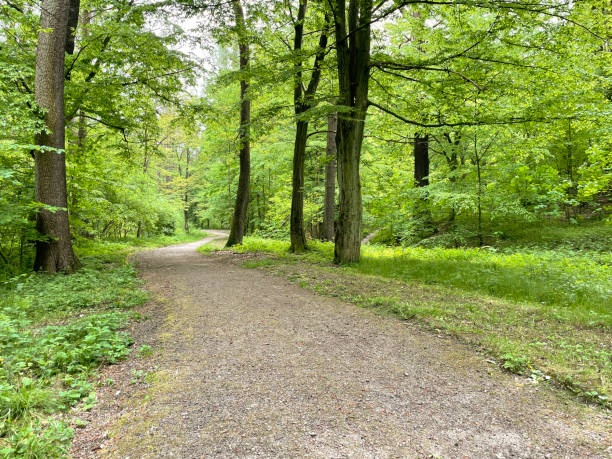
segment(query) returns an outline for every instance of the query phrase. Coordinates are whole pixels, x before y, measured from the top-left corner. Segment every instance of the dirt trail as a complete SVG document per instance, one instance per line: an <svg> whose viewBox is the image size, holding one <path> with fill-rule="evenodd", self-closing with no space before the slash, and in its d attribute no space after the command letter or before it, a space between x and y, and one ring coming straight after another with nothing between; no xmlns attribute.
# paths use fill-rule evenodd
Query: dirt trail
<svg viewBox="0 0 612 459"><path fill-rule="evenodd" d="M482 356L448 338L434 336L409 323L385 317L330 298L321 297L262 272L240 268L222 256L202 256L194 250L205 241L144 252L138 256L138 266L150 290L164 301L163 323L157 330L161 350L155 359L156 370L149 388L127 400L122 417L111 430L112 436L97 453L105 457L281 457L568 457L608 457L610 453L610 417L601 411L574 403L492 368Z"/></svg>

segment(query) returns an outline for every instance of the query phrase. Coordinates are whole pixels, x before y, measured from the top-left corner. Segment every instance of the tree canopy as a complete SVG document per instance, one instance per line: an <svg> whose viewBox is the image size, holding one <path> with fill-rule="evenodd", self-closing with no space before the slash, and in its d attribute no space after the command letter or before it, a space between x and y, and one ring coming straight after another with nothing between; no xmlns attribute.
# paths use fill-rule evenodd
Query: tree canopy
<svg viewBox="0 0 612 459"><path fill-rule="evenodd" d="M604 0L490 1L308 0L218 3L201 0L138 3L122 0L45 1L15 0L0 2L0 262L5 272L14 274L34 265L36 269L70 271L79 262L51 263L69 244L51 256L43 253L63 241L165 233L192 226L232 228L231 243L240 243L245 233L291 238L293 252L308 250L308 238L335 239L337 263L357 262L362 237L378 230L377 241L393 244L482 245L502 236L504 225L559 220L575 225L590 219L609 219L612 181L612 75L610 11ZM56 25L45 19L46 7L66 13ZM49 64L53 48L62 61L56 72ZM324 228L325 209L333 223L334 235ZM64 132L57 115L65 119L65 142L56 135Z"/></svg>

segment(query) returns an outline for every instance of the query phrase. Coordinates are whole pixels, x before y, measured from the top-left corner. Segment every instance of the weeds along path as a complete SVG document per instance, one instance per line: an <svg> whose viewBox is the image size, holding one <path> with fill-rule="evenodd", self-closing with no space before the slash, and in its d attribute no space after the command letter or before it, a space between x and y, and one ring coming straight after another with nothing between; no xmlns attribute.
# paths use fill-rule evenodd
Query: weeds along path
<svg viewBox="0 0 612 459"><path fill-rule="evenodd" d="M103 448L95 453L105 457L281 457L530 457L607 457L610 453L610 418L602 410L580 405L491 368L482 356L449 338L435 336L391 317L382 317L334 299L321 297L264 272L240 268L224 255L203 256L194 251L201 242L149 251L138 255L138 266L151 292L163 301L163 323L157 330L160 346L155 358L156 371L149 377L150 387L126 401L121 418L115 424Z"/></svg>

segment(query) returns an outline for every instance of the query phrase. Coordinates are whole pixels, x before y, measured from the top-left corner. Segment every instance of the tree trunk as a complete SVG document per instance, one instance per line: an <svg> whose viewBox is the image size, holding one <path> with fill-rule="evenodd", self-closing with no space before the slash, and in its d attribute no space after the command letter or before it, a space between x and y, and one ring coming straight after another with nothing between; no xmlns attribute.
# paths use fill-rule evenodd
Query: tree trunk
<svg viewBox="0 0 612 459"><path fill-rule="evenodd" d="M450 134L445 134L445 138L447 139L448 145L450 145L451 149L450 155L445 155L450 171L450 176L449 181L454 185L458 182L457 171L459 166L458 155L458 150L460 145L461 137L460 133L455 133L455 140L453 141ZM451 212L449 218L449 223L453 223L456 217L456 212L454 202L451 206Z"/></svg>
<svg viewBox="0 0 612 459"><path fill-rule="evenodd" d="M345 0L336 0L332 5L334 12L339 90L339 105L343 108L339 112L336 138L339 192L339 211L335 242L334 262L340 264L358 262L360 254L362 206L360 176L360 158L368 100L372 5L372 0L350 0L347 11Z"/></svg>
<svg viewBox="0 0 612 459"><path fill-rule="evenodd" d="M302 50L304 27L303 29L307 8L307 0L300 0L297 17L294 27L294 51L296 55L296 61L294 65L294 109L296 117L296 134L294 148L292 186L292 202L290 220L290 251L294 253L301 253L307 249L304 225L303 207L304 195L304 168L308 135L308 120L298 118L303 115L316 105L314 98L321 77L321 65L324 58L327 45L327 27L322 31L320 36L312 73L307 87L304 90L303 73L303 63L302 58L299 54ZM327 14L324 22L329 23Z"/></svg>
<svg viewBox="0 0 612 459"><path fill-rule="evenodd" d="M190 152L188 147L186 150L185 182L186 189L184 195L184 229L186 234L189 234L189 210L190 206L189 199L189 188L188 181L190 177L189 167L190 163Z"/></svg>
<svg viewBox="0 0 612 459"><path fill-rule="evenodd" d="M65 30L66 30L66 39L64 48L65 48L66 53L71 55L74 53L76 33L76 29L78 25L80 9L80 0L69 0L69 7L67 22Z"/></svg>
<svg viewBox="0 0 612 459"><path fill-rule="evenodd" d="M417 132L414 137L414 145L413 149L414 163L414 179L416 188L423 188L429 186L429 168L430 164L429 155L429 138L428 134L423 135ZM434 231L433 224L433 220L429 206L429 201L424 190L422 195L416 198L414 206L414 215L420 227L420 237L427 237L432 235Z"/></svg>
<svg viewBox="0 0 612 459"><path fill-rule="evenodd" d="M45 112L44 118L47 130L36 135L36 145L58 149L52 151L40 149L35 155L35 200L46 205L61 208L53 212L45 209L38 209L36 228L46 240L36 242L35 270L43 270L49 273L61 272L73 272L79 266L71 244L67 204L65 152L64 73L64 60L70 4L69 0L43 0L42 7L36 60L35 89L36 102Z"/></svg>
<svg viewBox="0 0 612 459"><path fill-rule="evenodd" d="M246 27L243 10L239 0L231 0L236 18L236 25L238 37L241 75L240 80L241 91L240 128L239 136L240 140L240 168L238 186L230 232L226 247L242 243L245 230L249 197L250 177L250 101L248 93L249 85L249 62L250 54L248 41L246 35Z"/></svg>
<svg viewBox="0 0 612 459"><path fill-rule="evenodd" d="M359 261L361 240L361 229L362 205L359 164L360 160L361 142L363 135L363 120L346 119L340 114L338 122L338 134L337 138L338 154L339 211L335 239L334 261L339 264L351 263Z"/></svg>
<svg viewBox="0 0 612 459"><path fill-rule="evenodd" d="M304 227L303 207L304 191L304 171L308 126L308 122L304 121L298 121L294 146L292 189L292 200L290 222L290 238L291 242L290 251L294 253L300 253L306 251L306 239Z"/></svg>
<svg viewBox="0 0 612 459"><path fill-rule="evenodd" d="M483 189L482 184L481 163L481 159L480 154L478 150L477 143L477 135L475 132L474 137L474 158L477 168L478 193L477 194L477 232L478 234L479 246L483 245L482 218L482 197Z"/></svg>
<svg viewBox="0 0 612 459"><path fill-rule="evenodd" d="M429 139L428 135L422 135L418 133L414 137L414 146L413 150L414 158L414 172L415 186L420 187L425 187L429 185L429 149L428 151L429 143Z"/></svg>
<svg viewBox="0 0 612 459"><path fill-rule="evenodd" d="M265 220L267 211L267 202L265 186L265 182L262 182L262 214L261 222L262 224ZM265 181L265 177L263 180Z"/></svg>
<svg viewBox="0 0 612 459"><path fill-rule="evenodd" d="M334 241L334 221L335 199L335 185L336 179L335 175L336 157L336 143L337 113L328 115L328 126L326 152L325 181L325 191L324 214L322 237L326 241Z"/></svg>

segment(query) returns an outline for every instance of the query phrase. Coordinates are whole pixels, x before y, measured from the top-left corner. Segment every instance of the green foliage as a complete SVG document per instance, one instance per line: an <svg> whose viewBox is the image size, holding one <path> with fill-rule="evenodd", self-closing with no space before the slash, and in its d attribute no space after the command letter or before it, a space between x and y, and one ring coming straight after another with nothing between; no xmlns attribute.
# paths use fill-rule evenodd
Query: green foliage
<svg viewBox="0 0 612 459"><path fill-rule="evenodd" d="M579 319L587 325L606 323L612 326L612 289L612 274L608 266L611 260L609 256L594 257L556 251L535 250L512 253L502 253L484 249L401 248L382 248L366 246L363 251L363 261L356 269L365 274L373 274L403 280L415 280L454 287L469 291L477 291L503 298L521 301L539 302L543 305L570 307L571 320ZM558 313L561 318L565 314L563 310Z"/></svg>
<svg viewBox="0 0 612 459"><path fill-rule="evenodd" d="M140 249L147 248L152 248L181 243L194 241L204 238L207 234L199 229L188 234L180 232L171 236L161 235L153 237L140 237L142 238L131 237L109 240L102 239L92 240L86 239L80 240L75 248L77 255L81 258L97 268L108 263L115 263L124 265L127 256ZM124 266L126 272L134 270L131 266Z"/></svg>
<svg viewBox="0 0 612 459"><path fill-rule="evenodd" d="M592 379L583 369L576 384L567 370L593 363L595 368L609 367L610 352L586 341L580 327L596 334L612 325L612 278L610 274L612 157L610 52L606 52L606 16L601 2L540 5L526 9L519 4L409 3L388 15L383 1L375 9L387 19L376 24L368 112L361 162L363 222L368 231L381 230L371 242L390 246L364 246L362 262L341 272L430 285L504 299L504 307L449 303L413 304L397 295L378 294L363 300L365 304L452 330L479 334L510 371L529 372L539 356L549 362L559 357L559 374L572 388ZM235 34L226 4L206 10L218 46L203 84L195 84L196 62L177 50L185 41L185 32L168 21L178 10L168 3L82 2L74 54L66 56L65 84L67 188L71 231L85 268L71 277L30 275L37 233L32 151L43 122L33 94L39 6L28 0L0 3L0 290L0 337L2 341L0 381L1 449L5 455L52 457L65 454L69 428L44 416L81 402L86 408L96 401L86 376L98 366L124 357L131 342L121 331L129 317L126 309L145 300L133 271L124 258L136 248L197 239L203 234L183 235L179 227L229 227L238 179L237 143L239 94ZM306 82L312 60L327 4L312 4L306 18L302 53L287 51L293 32L291 3L251 4L246 6L251 55L250 80L252 165L247 230L251 235L285 238L289 228L295 115L292 98L296 77ZM326 157L327 114L338 110L335 51L332 45L325 53L316 108L301 115L310 121L303 191L305 230L316 239L322 218ZM234 251L263 250L278 257L246 262L247 267L273 268L276 263L308 262L327 267L333 251L333 244L311 241L309 252L297 258L289 254L287 242L252 237ZM556 330L529 342L513 337L503 342L497 329L487 334L484 327L535 321L532 315ZM415 187L413 154L414 136L429 136L429 185ZM605 382L590 394L595 399L608 392ZM563 326L579 338L561 339ZM202 87L196 98L185 93Z"/></svg>
<svg viewBox="0 0 612 459"><path fill-rule="evenodd" d="M577 251L581 252L588 251L598 252L604 254L609 251L612 246L612 225L604 223L583 223L571 225L564 224L560 225L539 225L535 226L529 225L513 226L507 225L495 235L497 240L496 245L505 248L543 248L550 250Z"/></svg>
<svg viewBox="0 0 612 459"><path fill-rule="evenodd" d="M511 372L515 373L520 374L524 373L528 366L528 359L523 356L517 356L510 353L506 353L501 356L502 360L503 360L502 367Z"/></svg>
<svg viewBox="0 0 612 459"><path fill-rule="evenodd" d="M4 456L47 457L64 457L67 453L73 432L66 422L57 419L56 413L65 411L79 403L82 410L91 408L96 401L93 385L88 381L98 367L118 361L130 352L132 341L122 330L128 325L131 315L128 309L147 300L133 267L123 262L130 246L127 242L92 244L79 249L86 267L71 276L34 274L22 275L5 282L0 288L0 451ZM109 259L120 263L109 264Z"/></svg>
<svg viewBox="0 0 612 459"><path fill-rule="evenodd" d="M68 453L73 434L73 430L65 423L61 421L51 420L34 420L24 425L18 430L13 431L9 433L6 439L6 446L0 444L0 453L5 457L21 457L41 459L44 458L57 458L66 457Z"/></svg>

